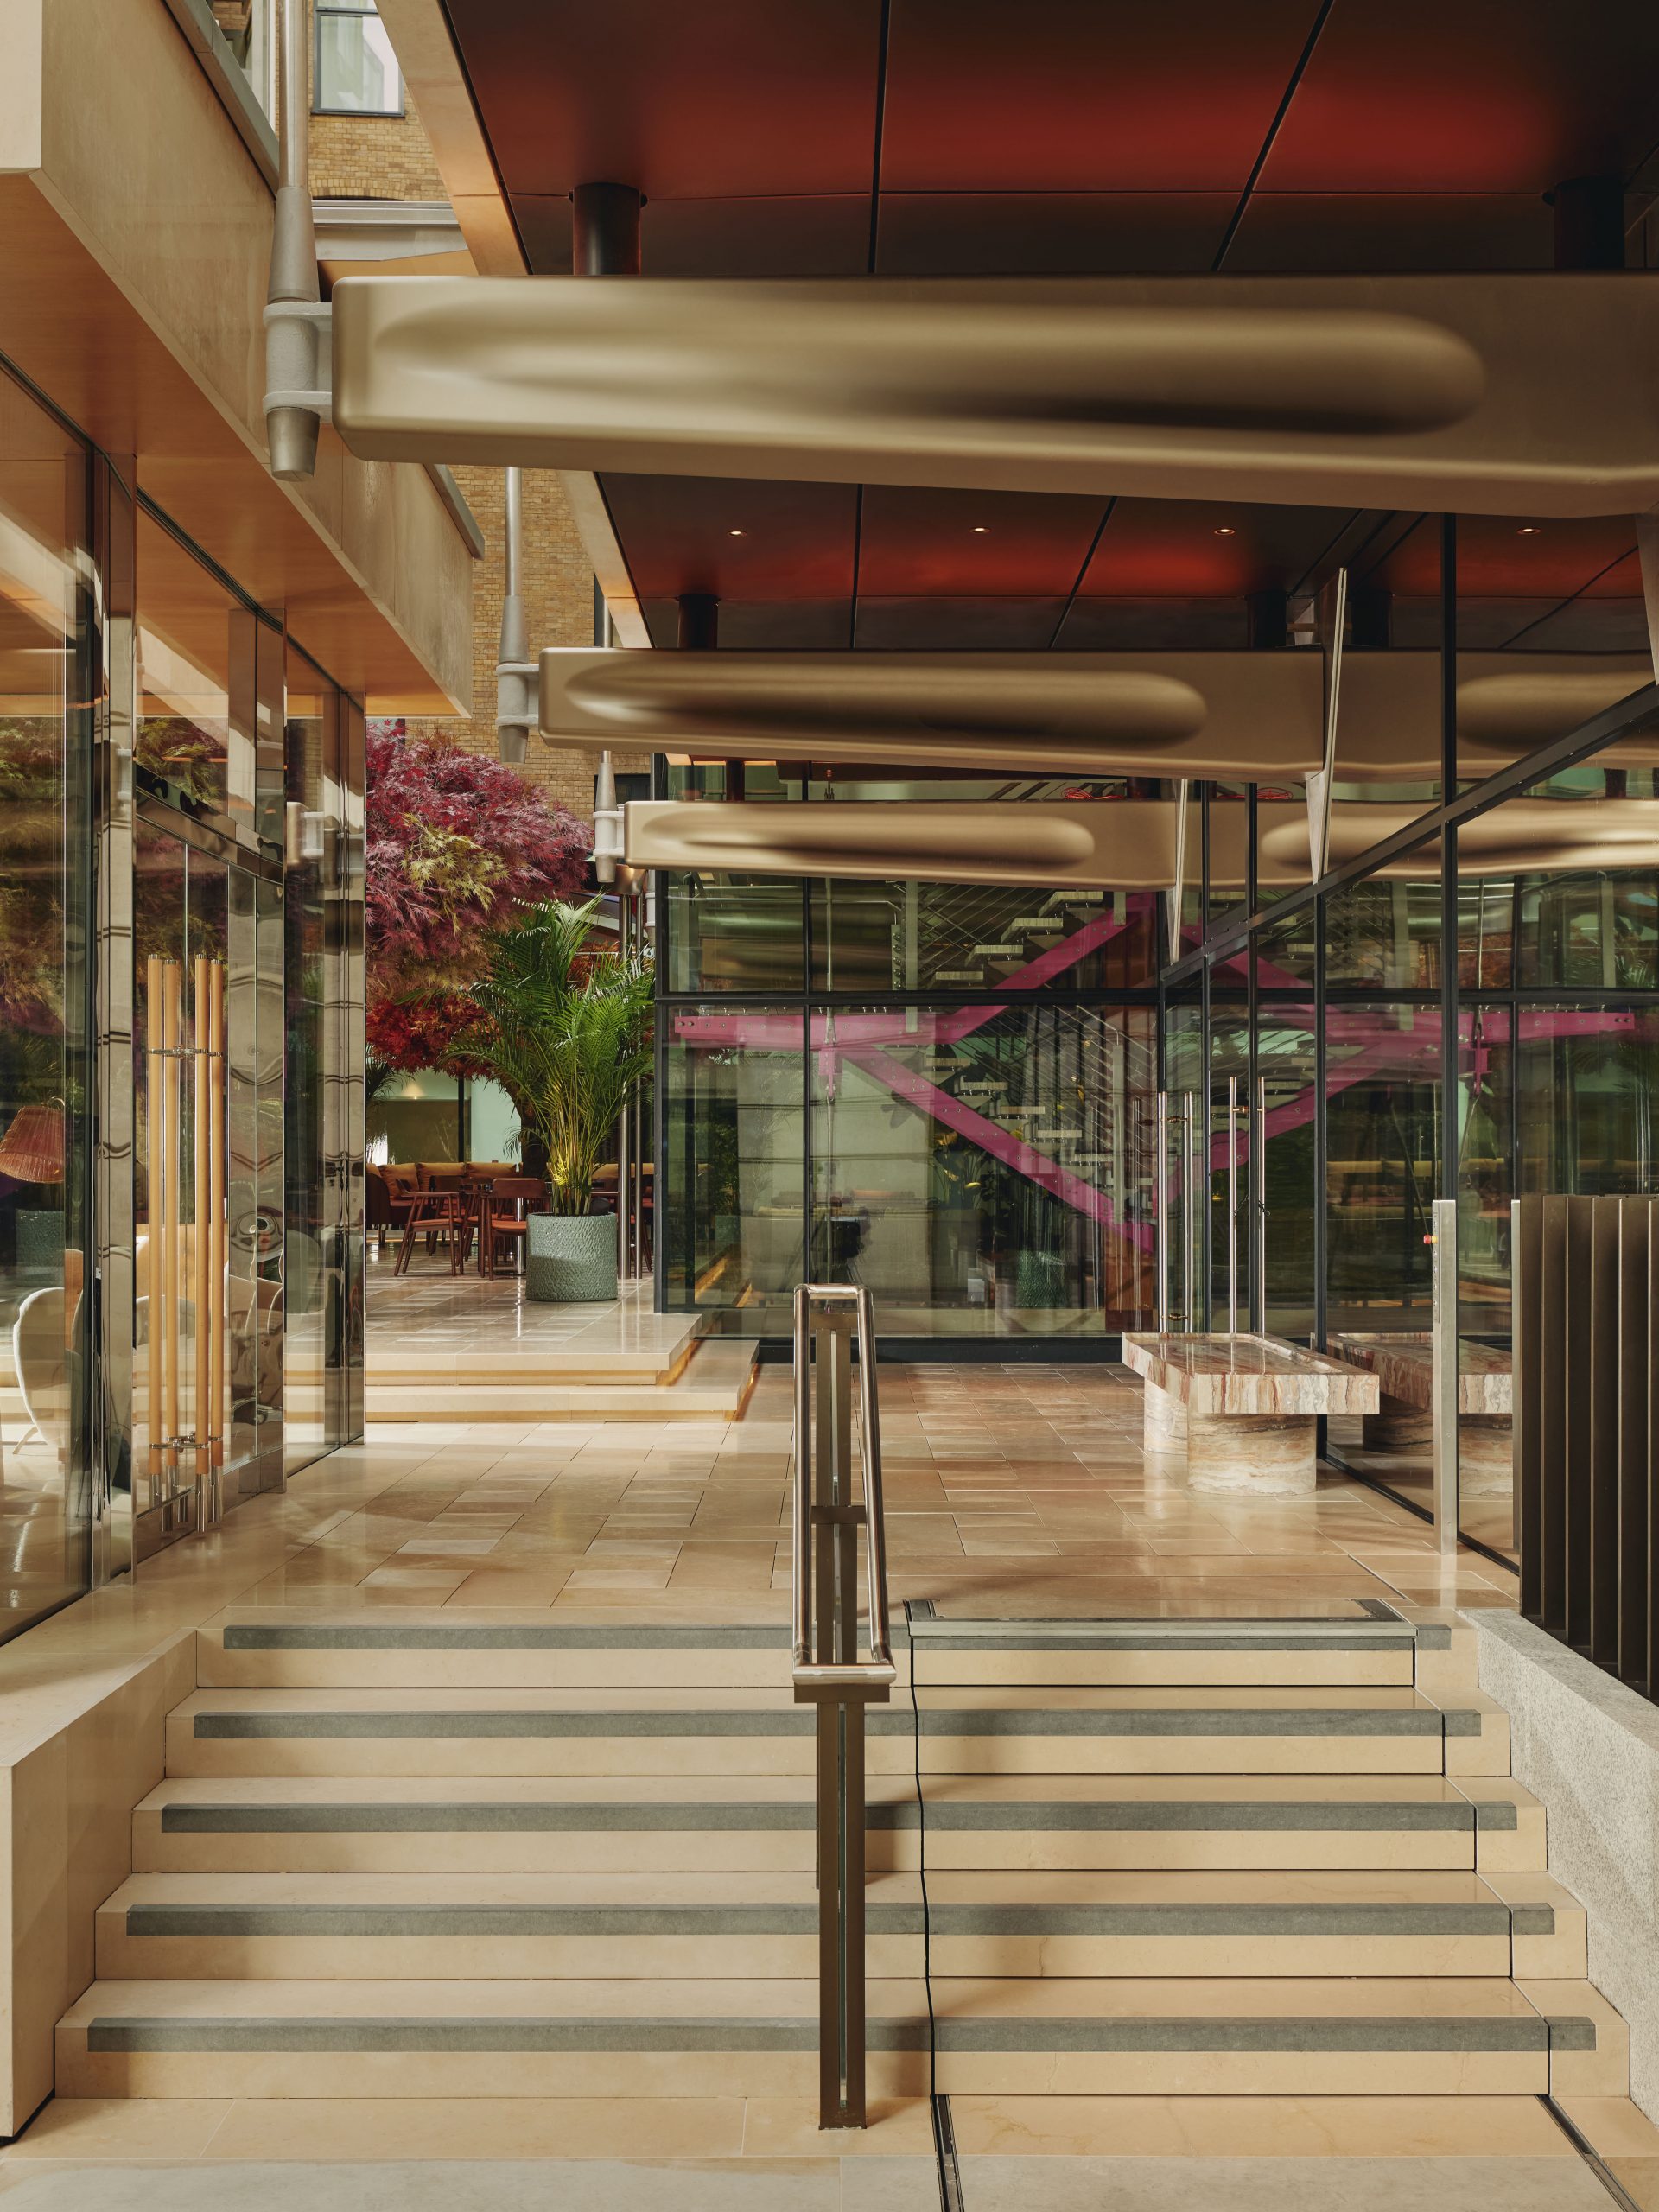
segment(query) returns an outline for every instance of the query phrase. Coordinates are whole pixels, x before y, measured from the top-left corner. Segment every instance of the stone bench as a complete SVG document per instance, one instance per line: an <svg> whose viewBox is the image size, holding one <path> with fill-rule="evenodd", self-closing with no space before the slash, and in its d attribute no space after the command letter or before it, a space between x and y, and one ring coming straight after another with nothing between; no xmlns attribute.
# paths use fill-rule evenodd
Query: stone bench
<svg viewBox="0 0 1659 2212"><path fill-rule="evenodd" d="M1381 1393L1379 1411L1365 1418L1363 1440L1368 1449L1393 1453L1432 1450L1433 1363L1432 1342L1427 1332L1344 1332L1332 1336L1332 1350L1339 1357L1376 1376ZM1509 1352L1463 1339L1459 1347L1459 1482L1465 1496L1494 1495L1509 1491L1512 1483L1513 1364Z"/></svg>
<svg viewBox="0 0 1659 2212"><path fill-rule="evenodd" d="M1317 1482L1317 1416L1336 1414L1376 1414L1381 1402L1377 1379L1352 1363L1325 1357L1268 1335L1216 1333L1124 1335L1123 1359L1146 1382L1143 1440L1148 1455L1185 1446L1189 1488L1196 1491L1275 1495L1311 1493Z"/></svg>

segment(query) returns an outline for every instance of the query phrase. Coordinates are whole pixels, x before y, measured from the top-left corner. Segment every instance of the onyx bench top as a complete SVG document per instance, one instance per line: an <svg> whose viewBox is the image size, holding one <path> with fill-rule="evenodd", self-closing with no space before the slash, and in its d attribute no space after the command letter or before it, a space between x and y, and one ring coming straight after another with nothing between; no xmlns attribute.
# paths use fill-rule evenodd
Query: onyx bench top
<svg viewBox="0 0 1659 2212"><path fill-rule="evenodd" d="M1375 1374L1384 1394L1426 1411L1432 1407L1433 1363L1432 1343L1426 1332L1377 1333L1350 1332L1332 1337L1332 1347L1340 1357ZM1459 1412L1465 1415L1510 1415L1513 1407L1512 1359L1509 1351L1460 1338L1459 1348Z"/></svg>
<svg viewBox="0 0 1659 2212"><path fill-rule="evenodd" d="M1212 1332L1124 1335L1122 1357L1132 1370L1185 1407L1190 1417L1277 1416L1376 1413L1381 1405L1376 1376L1347 1360L1334 1359L1267 1334Z"/></svg>

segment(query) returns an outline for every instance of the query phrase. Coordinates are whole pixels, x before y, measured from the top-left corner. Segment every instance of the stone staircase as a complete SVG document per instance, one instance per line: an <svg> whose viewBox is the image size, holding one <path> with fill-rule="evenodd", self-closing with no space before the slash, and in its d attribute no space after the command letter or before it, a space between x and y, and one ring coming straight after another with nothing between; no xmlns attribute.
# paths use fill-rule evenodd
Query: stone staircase
<svg viewBox="0 0 1659 2212"><path fill-rule="evenodd" d="M135 1812L132 1874L98 1915L96 1981L60 2026L58 2092L77 2098L813 2098L817 2075L811 1710L791 1703L783 1628L584 1623L539 1615L307 1617L272 1611L225 1620L199 1637L199 1689L169 1719L166 1779ZM1468 1630L1395 1618L1288 1622L913 1623L893 1704L870 1713L870 2095L921 2097L931 2082L925 1916L940 2093L1021 2095L1627 2095L1624 2024L1586 1980L1584 1912L1546 1875L1542 1810L1508 1777L1507 1718L1474 1688Z"/></svg>

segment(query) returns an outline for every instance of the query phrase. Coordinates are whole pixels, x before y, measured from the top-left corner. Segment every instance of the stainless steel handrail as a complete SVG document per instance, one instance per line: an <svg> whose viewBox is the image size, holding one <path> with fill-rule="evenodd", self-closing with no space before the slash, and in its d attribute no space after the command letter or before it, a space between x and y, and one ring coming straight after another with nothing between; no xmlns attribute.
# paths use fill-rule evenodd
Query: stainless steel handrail
<svg viewBox="0 0 1659 2212"><path fill-rule="evenodd" d="M798 1286L794 1297L795 1421L792 1522L792 1678L795 1700L816 1707L817 1863L819 1898L819 2058L821 2128L861 2127L866 2122L865 1707L887 1700L896 1674L890 1643L873 1306L868 1290L858 1286ZM853 1496L849 1319L856 1325L861 1353L859 1414L863 1479L862 1503ZM866 1541L870 1656L858 1658L857 1534L861 1525ZM853 1309L849 1315L820 1311L814 1324L814 1306Z"/></svg>
<svg viewBox="0 0 1659 2212"><path fill-rule="evenodd" d="M870 1292L864 1287L802 1284L794 1294L795 1425L792 1529L793 1568L793 1679L798 1686L890 1685L897 1677L890 1642L873 1310ZM810 1306L813 1301L854 1305L863 1357L859 1408L865 1506L843 1503L864 1528L868 1563L870 1660L825 1662L815 1656L812 1475L812 1363L810 1356Z"/></svg>

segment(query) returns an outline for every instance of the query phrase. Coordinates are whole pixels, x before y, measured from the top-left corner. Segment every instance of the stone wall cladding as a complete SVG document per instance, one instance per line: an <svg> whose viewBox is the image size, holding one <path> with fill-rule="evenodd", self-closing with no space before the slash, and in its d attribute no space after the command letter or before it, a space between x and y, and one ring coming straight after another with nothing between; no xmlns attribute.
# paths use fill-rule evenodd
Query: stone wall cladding
<svg viewBox="0 0 1659 2212"><path fill-rule="evenodd" d="M311 130L312 186L315 197L432 202L448 199L432 149L412 99L404 118L314 116ZM558 479L549 472L526 472L524 478L523 555L526 625L532 652L553 645L592 645L594 636L593 573ZM469 718L410 718L410 734L432 736L495 757L498 748L493 720L504 573L505 477L499 469L461 466L454 473L487 542L485 559L476 566L474 613L474 715ZM592 819L594 756L550 748L533 734L521 773L584 820ZM648 753L615 755L619 772L649 768Z"/></svg>
<svg viewBox="0 0 1659 2212"><path fill-rule="evenodd" d="M1587 1913L1590 1977L1630 2025L1632 2099L1649 2117L1659 2119L1659 1708L1515 1612L1494 1607L1464 1613L1478 1631L1480 1688L1509 1712L1511 1726L1511 1772L1545 1806L1549 1872L1580 1899Z"/></svg>

